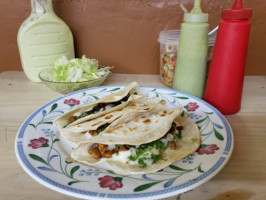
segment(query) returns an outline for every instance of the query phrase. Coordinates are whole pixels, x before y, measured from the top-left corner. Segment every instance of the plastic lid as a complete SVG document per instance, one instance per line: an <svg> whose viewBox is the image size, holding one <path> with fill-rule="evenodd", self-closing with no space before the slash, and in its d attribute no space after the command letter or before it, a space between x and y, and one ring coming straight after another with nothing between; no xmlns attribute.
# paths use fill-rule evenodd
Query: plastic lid
<svg viewBox="0 0 266 200"><path fill-rule="evenodd" d="M158 40L160 43L169 44L176 44L176 45L178 44L178 40L180 36L180 30L163 30L165 31L161 31L159 36Z"/></svg>
<svg viewBox="0 0 266 200"><path fill-rule="evenodd" d="M222 18L225 19L238 20L242 20L251 18L252 14L252 9L248 9L244 8L242 0L235 0L234 4L232 5L231 9L227 9L223 10L222 14Z"/></svg>
<svg viewBox="0 0 266 200"><path fill-rule="evenodd" d="M178 45L178 41L180 36L180 30L178 29L174 29L176 30L165 30L161 31L159 35L158 42L162 43L163 44ZM213 46L214 46L216 39L216 35L217 33L214 34L208 37L208 46L212 47Z"/></svg>
<svg viewBox="0 0 266 200"><path fill-rule="evenodd" d="M187 22L207 22L208 20L208 15L207 13L203 13L200 7L200 4L201 0L195 0L194 3L194 7L190 13L185 13L184 17L184 21Z"/></svg>

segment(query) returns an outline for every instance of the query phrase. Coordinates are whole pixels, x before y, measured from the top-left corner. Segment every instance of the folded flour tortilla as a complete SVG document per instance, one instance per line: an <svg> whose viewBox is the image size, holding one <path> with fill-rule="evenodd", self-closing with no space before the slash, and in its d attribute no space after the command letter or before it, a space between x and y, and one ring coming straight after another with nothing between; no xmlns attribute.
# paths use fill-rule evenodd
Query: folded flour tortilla
<svg viewBox="0 0 266 200"><path fill-rule="evenodd" d="M102 132L98 135L90 138L90 142L100 143L105 144L126 144L137 145L150 142L155 140L163 136L171 127L172 123L177 116L181 114L181 107L169 110L165 108L165 106L161 104L157 104L147 111L141 112L137 110L125 113L117 120L116 120L111 124Z"/></svg>
<svg viewBox="0 0 266 200"><path fill-rule="evenodd" d="M60 130L60 134L64 137L69 141L76 143L82 142L89 141L94 137L98 137L96 135L100 135L106 130L108 130L108 126L111 126L112 123L117 120L122 116L125 115L123 118L127 117L128 115L132 115L134 113L145 113L149 110L153 109L158 103L159 105L159 101L157 98L153 98L149 99L143 97L138 99L130 101L125 107L115 109L114 111L108 113L103 115L96 118L87 120L75 125L69 126Z"/></svg>
<svg viewBox="0 0 266 200"><path fill-rule="evenodd" d="M122 89L117 92L111 94L99 99L98 100L87 105L82 106L64 114L58 118L54 121L54 125L57 125L60 131L66 127L73 126L82 122L85 121L95 118L121 108L125 107L130 101L143 97L144 96L133 94L136 93L135 88L138 84L135 82L133 82L126 87Z"/></svg>
<svg viewBox="0 0 266 200"><path fill-rule="evenodd" d="M102 145L98 143L80 143L73 151L71 155L73 159L85 164L90 165L96 165L100 163L104 163L113 171L118 174L139 174L152 173L164 168L189 155L196 151L199 147L201 142L201 138L200 133L196 124L187 118L180 115L174 120L174 122L178 128L182 127L182 132L181 136L170 142L171 144L167 145L163 152L160 156L155 162L150 158L152 158L151 153L144 153L146 157L145 159L141 158L142 160L135 161L129 158L136 156L136 148L138 153L141 151L137 150L143 147L140 145L129 145L131 141L128 141L127 145L124 145L124 147L130 146L130 149L121 151L117 153L113 153L111 157L107 158L103 158L96 159L89 153L95 145ZM151 152L156 152L155 146L168 138L168 136L159 138L151 143L145 143L144 147L145 146L153 145ZM112 144L105 147L108 149L121 148L121 143L117 147ZM176 134L180 134L180 130L176 130ZM175 149L171 148L174 142ZM105 144L109 144L106 141Z"/></svg>

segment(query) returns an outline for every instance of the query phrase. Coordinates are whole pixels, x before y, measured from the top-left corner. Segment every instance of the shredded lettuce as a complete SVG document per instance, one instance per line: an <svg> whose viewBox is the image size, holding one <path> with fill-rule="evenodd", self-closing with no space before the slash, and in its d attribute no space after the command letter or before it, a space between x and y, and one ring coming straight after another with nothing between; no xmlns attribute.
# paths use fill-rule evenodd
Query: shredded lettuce
<svg viewBox="0 0 266 200"><path fill-rule="evenodd" d="M54 69L52 72L52 78L51 76L52 81L61 82L79 82L91 80L99 78L109 72L110 67L103 67L99 68L97 59L90 59L83 55L82 58L77 58L69 60L68 60L66 56L63 56L58 59L55 63Z"/></svg>

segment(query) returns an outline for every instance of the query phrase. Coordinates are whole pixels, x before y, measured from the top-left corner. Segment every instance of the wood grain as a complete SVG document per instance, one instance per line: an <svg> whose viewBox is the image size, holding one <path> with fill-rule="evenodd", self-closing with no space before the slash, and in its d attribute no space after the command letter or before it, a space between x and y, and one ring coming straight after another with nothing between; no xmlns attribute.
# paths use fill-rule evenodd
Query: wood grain
<svg viewBox="0 0 266 200"><path fill-rule="evenodd" d="M240 112L236 114L226 116L234 132L235 144L233 153L231 158L222 171L209 181L189 192L180 195L180 200L204 200L208 199L213 200L229 199L240 200L259 200L266 199L266 192L265 188L266 184L266 149L265 145L266 141L266 76L251 77L247 76L245 80L243 95L242 108ZM22 123L31 113L44 104L60 96L60 94L51 90L41 83L33 83L28 81L22 72L4 72L0 74L0 158L0 200L31 199L45 200L49 199L68 200L75 198L61 194L49 189L33 180L21 167L16 158L14 150L14 143L17 131ZM155 75L134 75L112 74L103 85L110 85L127 84L133 81L137 81L142 85L165 87L160 81L159 76ZM174 200L178 197L171 197L166 200Z"/></svg>

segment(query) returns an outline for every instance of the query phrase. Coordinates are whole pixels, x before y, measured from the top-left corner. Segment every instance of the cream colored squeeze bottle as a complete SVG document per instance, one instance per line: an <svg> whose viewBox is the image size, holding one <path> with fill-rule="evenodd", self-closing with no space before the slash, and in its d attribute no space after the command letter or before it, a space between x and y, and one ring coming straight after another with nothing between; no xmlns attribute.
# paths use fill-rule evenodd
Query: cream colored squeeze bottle
<svg viewBox="0 0 266 200"><path fill-rule="evenodd" d="M38 77L39 72L43 69L53 67L56 60L63 55L67 56L69 59L74 58L74 50L73 37L71 32L69 28L54 12L52 4L52 0L31 0L31 6L32 10L30 15L24 22L21 26L18 33L17 39L21 61L24 72L28 79L34 82L40 82L40 79Z"/></svg>
<svg viewBox="0 0 266 200"><path fill-rule="evenodd" d="M185 13L184 18L184 22L181 27L181 31L180 35L177 59L174 77L173 88L176 90L182 91L202 99L206 81L207 51L208 47L208 36L209 26L207 22L208 20L208 14L202 12L200 6L200 0L195 0L194 7L190 13Z"/></svg>

